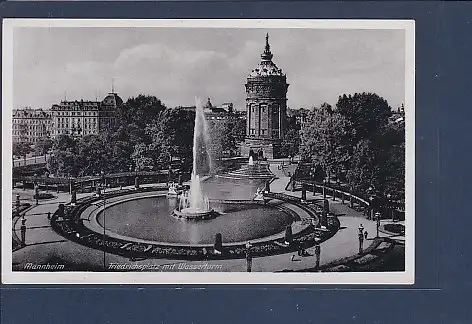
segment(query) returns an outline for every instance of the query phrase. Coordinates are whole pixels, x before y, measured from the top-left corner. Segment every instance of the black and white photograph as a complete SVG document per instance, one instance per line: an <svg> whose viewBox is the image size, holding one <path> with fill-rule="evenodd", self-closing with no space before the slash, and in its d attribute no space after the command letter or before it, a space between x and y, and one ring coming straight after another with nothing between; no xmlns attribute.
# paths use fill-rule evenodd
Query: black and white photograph
<svg viewBox="0 0 472 324"><path fill-rule="evenodd" d="M5 283L105 283L352 284L413 284L415 259L414 166L415 53L414 20L101 20L5 19L3 27L3 103L2 276Z"/></svg>

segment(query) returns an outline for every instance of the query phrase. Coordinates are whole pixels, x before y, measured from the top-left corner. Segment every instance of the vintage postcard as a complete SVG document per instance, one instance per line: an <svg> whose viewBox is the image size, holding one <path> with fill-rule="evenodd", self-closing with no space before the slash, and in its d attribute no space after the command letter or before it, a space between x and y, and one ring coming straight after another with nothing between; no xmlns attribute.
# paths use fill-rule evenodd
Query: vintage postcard
<svg viewBox="0 0 472 324"><path fill-rule="evenodd" d="M415 208L414 140L415 136L415 23L407 20L150 20L4 19L3 24L3 79L2 276L2 283L265 284L414 284Z"/></svg>

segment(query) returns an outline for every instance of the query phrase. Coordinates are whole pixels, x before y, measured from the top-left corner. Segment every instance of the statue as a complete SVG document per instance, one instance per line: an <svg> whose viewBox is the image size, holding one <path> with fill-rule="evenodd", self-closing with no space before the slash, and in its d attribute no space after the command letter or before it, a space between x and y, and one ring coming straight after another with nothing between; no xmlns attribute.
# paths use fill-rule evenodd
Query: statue
<svg viewBox="0 0 472 324"><path fill-rule="evenodd" d="M254 196L253 200L258 201L264 201L264 197L263 195L264 191L263 188L258 188L256 191L255 195Z"/></svg>

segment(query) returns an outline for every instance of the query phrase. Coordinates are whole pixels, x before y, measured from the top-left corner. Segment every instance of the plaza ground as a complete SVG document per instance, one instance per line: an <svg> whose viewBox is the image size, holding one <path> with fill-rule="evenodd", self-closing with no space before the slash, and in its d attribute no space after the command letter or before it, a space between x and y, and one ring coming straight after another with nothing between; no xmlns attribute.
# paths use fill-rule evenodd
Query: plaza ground
<svg viewBox="0 0 472 324"><path fill-rule="evenodd" d="M121 256L110 254L84 246L66 239L54 232L47 217L47 212L54 213L59 203L66 203L70 201L70 195L66 193L54 193L56 198L46 201L39 202L37 207L32 200L32 206L25 214L27 228L26 235L26 246L13 252L13 270L21 271L33 265L50 264L65 264L65 271L116 271L118 264L124 270L139 269L149 271L189 271L181 264L191 264L193 271L216 271L239 272L246 271L246 259L241 259L206 261L194 261L187 263L185 261L160 259L131 260ZM334 201L328 197L330 204L330 209L338 218L341 224L340 230L330 239L320 244L321 249L320 266L330 264L337 260L361 258L358 254L358 228L361 223L369 235L364 242L364 250L376 241L373 240L376 235L376 223L365 218L362 213L350 208L338 200ZM252 260L252 271L276 272L281 271L299 271L314 268L316 260L314 247L307 249L308 255L302 257L292 253L256 258ZM269 169L277 177L271 184L271 191L301 197L301 192L293 192L284 190L290 180L288 174L295 165L289 166L283 171L278 164L272 164ZM404 237L380 232L379 237L388 237L402 243ZM16 236L21 238L20 231L21 221L14 219L13 229ZM19 193L22 198L32 198L32 192L15 189L12 194ZM320 195L307 192L307 199L316 201L324 198ZM396 247L397 254L401 255L401 245ZM90 195L91 194L78 194L78 198ZM382 243L376 248L380 250L384 247Z"/></svg>

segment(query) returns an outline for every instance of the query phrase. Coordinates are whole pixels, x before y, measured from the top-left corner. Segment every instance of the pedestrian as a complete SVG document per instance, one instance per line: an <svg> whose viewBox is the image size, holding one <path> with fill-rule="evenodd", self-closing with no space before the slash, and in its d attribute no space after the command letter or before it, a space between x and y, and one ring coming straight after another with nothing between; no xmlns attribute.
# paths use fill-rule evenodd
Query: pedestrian
<svg viewBox="0 0 472 324"><path fill-rule="evenodd" d="M368 232L366 231L364 231L364 237L366 240L368 236Z"/></svg>

